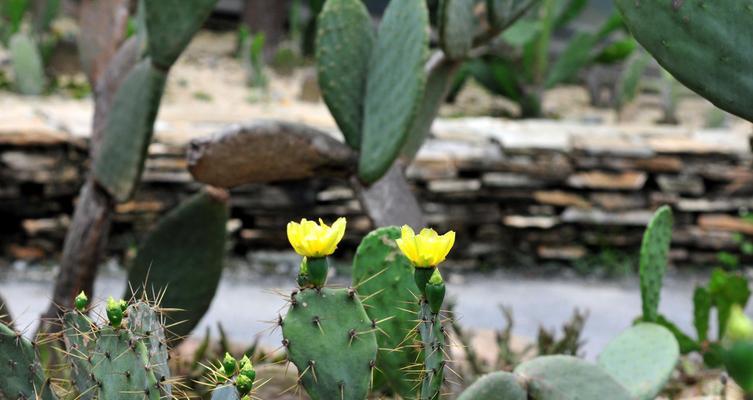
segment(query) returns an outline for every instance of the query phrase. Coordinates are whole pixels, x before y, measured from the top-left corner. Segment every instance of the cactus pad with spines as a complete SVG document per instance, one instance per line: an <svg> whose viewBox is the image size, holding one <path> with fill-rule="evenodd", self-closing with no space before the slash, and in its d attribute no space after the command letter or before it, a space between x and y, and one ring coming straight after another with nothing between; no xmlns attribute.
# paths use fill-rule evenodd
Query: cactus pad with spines
<svg viewBox="0 0 753 400"><path fill-rule="evenodd" d="M53 400L55 397L45 376L35 348L30 341L4 324L0 322L0 398L17 399L30 399Z"/></svg>
<svg viewBox="0 0 753 400"><path fill-rule="evenodd" d="M172 393L172 388L168 381L171 375L168 363L169 359L167 340L165 335L164 326L161 315L154 307L148 303L143 301L138 301L128 307L127 311L129 328L133 336L143 342L148 352L150 365L153 369L155 376L161 387L163 393L170 397Z"/></svg>
<svg viewBox="0 0 753 400"><path fill-rule="evenodd" d="M749 1L665 0L646 1L618 0L615 3L623 15L625 23L641 45L649 51L665 69L681 82L719 107L753 122L753 52L749 51L750 40L753 36L753 4Z"/></svg>
<svg viewBox="0 0 753 400"><path fill-rule="evenodd" d="M474 14L475 0L440 0L439 9L440 18L439 25L440 42L442 49L449 58L454 59L461 59L465 57L471 49L473 42L474 35L478 22Z"/></svg>
<svg viewBox="0 0 753 400"><path fill-rule="evenodd" d="M30 36L23 33L17 33L11 37L9 44L9 49L14 75L14 86L19 93L26 95L39 95L44 92L45 84L45 79L43 62L36 43Z"/></svg>
<svg viewBox="0 0 753 400"><path fill-rule="evenodd" d="M202 26L213 10L217 0L148 0L143 3L145 20L148 34L148 51L155 64L162 69L169 69L189 43L193 36Z"/></svg>
<svg viewBox="0 0 753 400"><path fill-rule="evenodd" d="M598 364L618 382L629 391L633 398L644 400L654 399L665 385L674 370L679 358L679 345L673 334L665 328L659 325L651 323L640 323L628 329L610 342L598 358Z"/></svg>
<svg viewBox="0 0 753 400"><path fill-rule="evenodd" d="M508 372L502 371L498 371L483 376L478 379L459 396L458 400L496 400L500 399L511 400L528 400L526 389L522 387L518 377Z"/></svg>
<svg viewBox="0 0 753 400"><path fill-rule="evenodd" d="M380 350L377 360L377 368L374 385L377 389L384 381L403 398L411 398L415 393L415 379L419 376L420 367L410 368L420 359L418 350L414 347L414 331L418 309L418 291L413 278L413 266L397 247L395 239L402 237L398 227L386 227L374 230L363 239L357 250L353 263L353 284L362 298L369 298L365 301L367 313L372 320L381 321L376 337Z"/></svg>
<svg viewBox="0 0 753 400"><path fill-rule="evenodd" d="M361 400L367 397L377 355L377 343L372 322L366 313L357 293L351 289L305 289L291 295L291 304L281 326L289 358L298 368L301 381L312 400L342 399L347 400Z"/></svg>
<svg viewBox="0 0 753 400"><path fill-rule="evenodd" d="M168 323L186 321L170 328L171 338L179 338L188 334L198 323L211 304L221 276L226 238L226 226L228 215L226 200L221 194L205 190L189 198L165 216L154 230L150 232L140 248L129 272L128 280L139 296L146 285L146 293L150 295L164 292L160 298L160 307L168 309L178 309L167 314Z"/></svg>
<svg viewBox="0 0 753 400"><path fill-rule="evenodd" d="M70 364L73 383L80 394L80 399L85 400L94 399L96 391L92 389L96 386L96 382L92 380L91 371L93 364L90 356L94 348L94 343L96 336L94 329L96 329L91 320L84 314L77 310L67 312L63 316L63 337L67 353L67 357Z"/></svg>
<svg viewBox="0 0 753 400"><path fill-rule="evenodd" d="M92 355L92 373L97 385L98 398L103 399L138 400L159 400L161 396L159 383L150 364L148 351L143 342L131 336L127 329L114 329L106 325L99 332Z"/></svg>
<svg viewBox="0 0 753 400"><path fill-rule="evenodd" d="M372 183L382 177L397 157L406 139L423 95L426 76L424 65L428 55L429 29L428 11L424 1L391 1L387 7L378 31L377 40L372 53L367 82L361 148L369 150L360 152L358 171L359 178L368 183Z"/></svg>
<svg viewBox="0 0 753 400"><path fill-rule="evenodd" d="M369 13L361 0L327 0L317 20L317 38L316 51L318 78L323 98L344 136L345 140L351 147L356 149L360 147L363 116L363 107L369 63L375 38L375 34Z"/></svg>
<svg viewBox="0 0 753 400"><path fill-rule="evenodd" d="M445 334L441 324L441 316L438 314L432 314L430 306L426 301L422 299L418 316L419 324L418 329L420 334L422 345L422 354L424 362L423 369L421 376L421 381L420 400L432 400L439 399L441 394L441 389L444 382L445 352Z"/></svg>
<svg viewBox="0 0 753 400"><path fill-rule="evenodd" d="M226 384L216 388L211 391L211 400L242 400L235 386L231 384Z"/></svg>
<svg viewBox="0 0 753 400"><path fill-rule="evenodd" d="M578 358L570 356L555 355L539 357L523 363L515 369L515 373L528 383L528 390L529 398L536 400L554 400L567 399L590 400L632 400L632 396L604 370L598 366Z"/></svg>
<svg viewBox="0 0 753 400"><path fill-rule="evenodd" d="M658 315L658 309L663 279L667 263L672 234L673 217L671 209L667 206L662 206L656 212L649 223L643 237L640 253L639 271L643 314L643 320L647 322L656 322Z"/></svg>
<svg viewBox="0 0 753 400"><path fill-rule="evenodd" d="M165 73L154 68L148 58L143 60L130 71L116 92L102 142L100 153L94 163L93 171L96 181L101 185L118 201L126 201L132 196L140 178L148 148L152 136L154 122L157 115L166 77Z"/></svg>

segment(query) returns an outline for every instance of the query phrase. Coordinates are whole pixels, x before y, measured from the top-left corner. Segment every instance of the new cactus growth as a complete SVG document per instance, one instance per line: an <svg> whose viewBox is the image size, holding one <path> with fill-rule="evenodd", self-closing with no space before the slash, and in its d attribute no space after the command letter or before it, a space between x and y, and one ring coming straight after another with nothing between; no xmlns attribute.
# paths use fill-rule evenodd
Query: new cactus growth
<svg viewBox="0 0 753 400"><path fill-rule="evenodd" d="M43 93L45 88L45 79L43 62L37 45L34 40L28 35L24 33L16 33L10 40L9 49L15 78L14 83L19 93L26 95L39 95Z"/></svg>
<svg viewBox="0 0 753 400"><path fill-rule="evenodd" d="M79 311L83 312L84 311L85 311L89 301L88 298L84 292L85 291L81 291L76 297L74 301L75 308Z"/></svg>
<svg viewBox="0 0 753 400"><path fill-rule="evenodd" d="M458 400L495 400L501 398L507 400L528 400L526 388L522 386L520 378L511 373L502 371L498 371L482 376L460 395Z"/></svg>
<svg viewBox="0 0 753 400"><path fill-rule="evenodd" d="M643 320L649 322L655 322L658 317L658 308L663 278L666 268L672 234L672 225L673 221L671 209L666 205L657 210L646 229L641 246L639 270L642 302L643 306Z"/></svg>
<svg viewBox="0 0 753 400"><path fill-rule="evenodd" d="M432 229L423 229L417 236L409 226L404 226L401 230L401 237L395 241L403 254L414 264L414 279L421 295L419 300L420 304L418 315L418 330L421 338L424 361L424 369L421 374L421 387L419 396L420 400L431 400L439 398L444 378L445 333L439 312L444 299L445 291L444 283L437 269L437 265L443 261L454 244L455 233L451 231L443 235L439 235Z"/></svg>
<svg viewBox="0 0 753 400"><path fill-rule="evenodd" d="M106 314L111 326L116 329L120 328L122 322L123 316L123 309L121 305L120 301L115 301L113 297L109 297L106 304Z"/></svg>
<svg viewBox="0 0 753 400"><path fill-rule="evenodd" d="M249 400L255 384L256 376L256 372L250 359L245 354L240 361L236 360L232 355L226 352L218 367L214 370L210 371L210 384L217 386L212 389L212 400Z"/></svg>

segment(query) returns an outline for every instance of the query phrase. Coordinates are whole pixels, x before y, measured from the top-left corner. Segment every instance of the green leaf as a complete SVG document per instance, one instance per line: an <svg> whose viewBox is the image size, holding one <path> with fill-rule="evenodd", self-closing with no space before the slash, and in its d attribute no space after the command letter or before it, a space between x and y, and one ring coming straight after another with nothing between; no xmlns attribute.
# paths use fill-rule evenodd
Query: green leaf
<svg viewBox="0 0 753 400"><path fill-rule="evenodd" d="M569 42L566 48L548 72L546 80L544 84L546 88L550 88L560 83L564 82L573 78L577 73L581 69L591 61L591 50L596 43L596 39L595 35L588 33L579 33Z"/></svg>
<svg viewBox="0 0 753 400"><path fill-rule="evenodd" d="M588 4L588 0L569 0L560 7L556 18L554 21L554 29L558 29L563 27L568 24L579 16L585 9Z"/></svg>
<svg viewBox="0 0 753 400"><path fill-rule="evenodd" d="M530 42L534 39L536 35L540 32L542 25L540 21L531 19L522 19L517 22L504 31L501 36L504 41L513 46L518 47Z"/></svg>

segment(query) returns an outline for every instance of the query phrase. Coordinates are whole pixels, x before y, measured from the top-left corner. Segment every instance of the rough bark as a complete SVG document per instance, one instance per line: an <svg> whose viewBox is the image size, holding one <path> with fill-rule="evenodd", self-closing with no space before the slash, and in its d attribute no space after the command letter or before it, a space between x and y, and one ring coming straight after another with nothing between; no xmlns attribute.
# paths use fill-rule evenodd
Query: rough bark
<svg viewBox="0 0 753 400"><path fill-rule="evenodd" d="M289 181L324 176L342 178L347 178L353 174L356 163L356 153L346 145L323 132L305 125L278 121L261 121L246 125L236 125L209 137L191 140L187 157L189 169L195 180L217 187L230 188L249 183Z"/></svg>
<svg viewBox="0 0 753 400"><path fill-rule="evenodd" d="M60 264L60 270L55 283L51 305L43 316L44 319L51 319L58 315L62 307L70 308L75 296L82 290L91 295L97 270L108 236L115 201L89 176L81 190L71 224L64 243L63 253ZM138 47L136 39L132 38L121 47L108 64L107 70L103 72L95 87L95 102L90 149L90 157L94 159L99 149L115 92L126 75L138 59ZM47 330L55 327L55 324L42 324L40 328Z"/></svg>
<svg viewBox="0 0 753 400"><path fill-rule="evenodd" d="M82 0L80 6L79 25L81 34L78 39L78 46L81 65L87 76L92 87L96 86L101 75L105 70L124 38L129 14L128 10L129 0Z"/></svg>
<svg viewBox="0 0 753 400"><path fill-rule="evenodd" d="M351 178L352 185L356 189L362 207L372 221L375 227L389 226L393 225L400 226L406 224L416 229L424 228L426 224L421 208L406 179L401 164L397 161L382 178L369 186L365 186L355 177Z"/></svg>

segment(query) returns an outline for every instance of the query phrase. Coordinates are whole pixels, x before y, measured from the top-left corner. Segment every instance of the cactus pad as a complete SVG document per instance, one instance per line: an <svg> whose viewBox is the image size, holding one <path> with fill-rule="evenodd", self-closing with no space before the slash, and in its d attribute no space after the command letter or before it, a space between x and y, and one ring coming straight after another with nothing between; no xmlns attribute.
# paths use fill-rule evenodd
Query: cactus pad
<svg viewBox="0 0 753 400"><path fill-rule="evenodd" d="M361 147L369 150L360 152L358 175L364 182L373 183L385 174L399 154L405 141L423 95L426 76L424 65L428 55L429 29L428 11L424 1L391 1L386 9L378 32L376 44L373 49L367 82Z"/></svg>
<svg viewBox="0 0 753 400"><path fill-rule="evenodd" d="M528 390L529 398L537 400L554 400L567 399L590 400L629 400L633 397L603 369L576 357L558 355L539 357L523 363L515 369L515 373L528 382Z"/></svg>
<svg viewBox="0 0 753 400"><path fill-rule="evenodd" d="M71 375L73 379L73 383L80 394L80 398L83 400L93 399L96 391L92 389L96 386L96 382L92 380L91 371L93 365L90 356L94 348L95 333L93 324L87 316L78 311L71 311L64 314L63 319L63 337L67 353L67 357L71 367Z"/></svg>
<svg viewBox="0 0 753 400"><path fill-rule="evenodd" d="M14 75L14 84L19 93L26 95L39 95L43 93L45 85L45 79L43 63L37 45L31 37L23 33L17 33L11 37L9 45L9 50L13 67Z"/></svg>
<svg viewBox="0 0 753 400"><path fill-rule="evenodd" d="M474 35L478 22L474 14L475 0L440 0L440 17L439 30L441 47L447 56L452 59L463 59L471 49Z"/></svg>
<svg viewBox="0 0 753 400"><path fill-rule="evenodd" d="M515 375L504 371L498 371L483 376L478 379L459 396L458 400L496 400L500 399L511 400L528 400L526 391Z"/></svg>
<svg viewBox="0 0 753 400"><path fill-rule="evenodd" d="M456 62L443 61L429 72L423 97L417 113L414 119L406 141L401 151L401 156L406 162L406 166L413 159L430 133L433 122L438 113L441 106L445 99L460 64Z"/></svg>
<svg viewBox="0 0 753 400"><path fill-rule="evenodd" d="M422 354L424 361L424 369L421 375L421 383L420 400L432 400L439 399L441 395L441 389L444 382L445 352L446 353L444 331L441 324L441 318L439 314L432 314L430 306L426 301L422 299L418 317L420 322L418 328L422 343Z"/></svg>
<svg viewBox="0 0 753 400"><path fill-rule="evenodd" d="M235 386L231 384L226 384L216 388L211 391L211 400L241 400L239 393Z"/></svg>
<svg viewBox="0 0 753 400"><path fill-rule="evenodd" d="M396 227L385 227L371 232L363 239L356 252L353 264L353 284L363 298L369 298L365 301L367 313L372 320L379 321L379 331L376 336L380 350L375 375L375 387L379 387L383 378L388 385L403 398L411 398L415 393L415 381L421 369L411 367L419 358L419 353L413 345L415 340L407 337L414 335L418 305L416 297L419 293L413 278L413 266L396 246L395 239L401 237L400 229Z"/></svg>
<svg viewBox="0 0 753 400"><path fill-rule="evenodd" d="M160 314L150 304L140 301L129 306L127 310L129 328L133 336L143 342L148 352L149 358L149 362L153 369L155 376L161 387L163 393L170 397L172 393L171 385L165 383L170 379L171 375L168 363L169 359L167 342L164 329L164 325Z"/></svg>
<svg viewBox="0 0 753 400"><path fill-rule="evenodd" d="M361 0L327 0L317 20L317 38L316 51L318 78L324 100L331 112L344 136L346 141L351 147L356 149L360 147L363 116L363 107L369 63L375 38L375 34L368 11Z"/></svg>
<svg viewBox="0 0 753 400"><path fill-rule="evenodd" d="M616 380L626 388L634 398L644 400L654 399L669 379L679 358L679 346L673 334L665 328L659 325L651 323L640 323L628 329L610 342L598 358L598 364Z"/></svg>
<svg viewBox="0 0 753 400"><path fill-rule="evenodd" d="M519 18L535 4L540 0L486 0L487 15L490 25L496 29L503 29L509 26Z"/></svg>
<svg viewBox="0 0 753 400"><path fill-rule="evenodd" d="M33 399L50 400L55 399L38 358L36 350L30 341L0 322L0 398L17 399Z"/></svg>
<svg viewBox="0 0 753 400"><path fill-rule="evenodd" d="M141 400L160 400L159 384L153 372L153 368L149 362L148 350L142 342L131 337L128 331L124 329L116 330L106 325L101 329L92 354L92 374L97 383L98 398L102 399Z"/></svg>
<svg viewBox="0 0 753 400"><path fill-rule="evenodd" d="M305 289L291 296L291 305L283 321L282 329L289 358L297 366L301 382L312 399L317 400L342 399L347 400L361 400L367 397L377 354L377 344L374 329L371 322L354 290L324 288L319 290L315 289Z"/></svg>
<svg viewBox="0 0 753 400"><path fill-rule="evenodd" d="M644 321L655 322L657 317L663 278L666 268L671 240L673 219L671 209L667 206L662 206L656 212L649 223L643 237L640 253L640 263L639 268L641 295Z"/></svg>
<svg viewBox="0 0 753 400"><path fill-rule="evenodd" d="M665 0L657 1L616 0L616 4L624 16L624 21L637 40L657 59L662 66L681 82L719 107L753 122L753 66L753 52L749 52L749 43L753 33L753 5L748 1L716 2L701 0Z"/></svg>
<svg viewBox="0 0 753 400"><path fill-rule="evenodd" d="M149 59L145 59L135 66L125 78L115 95L102 143L100 153L94 163L93 171L97 182L101 185L118 201L126 201L131 197L139 181L153 130L153 126L158 110L167 74L154 68Z"/></svg>
<svg viewBox="0 0 753 400"><path fill-rule="evenodd" d="M168 70L189 43L193 36L201 27L214 8L218 0L148 0L143 3L144 7L146 26L148 34L148 51L155 64L162 69Z"/></svg>
<svg viewBox="0 0 753 400"><path fill-rule="evenodd" d="M216 291L221 276L225 246L228 212L225 198L208 191L203 191L186 200L162 219L159 224L147 237L139 249L130 269L128 278L131 286L140 292L146 284L146 293L150 295L164 291L160 303L161 308L178 309L167 316L171 322L186 321L172 327L170 333L177 337L185 336L196 326L209 307Z"/></svg>

